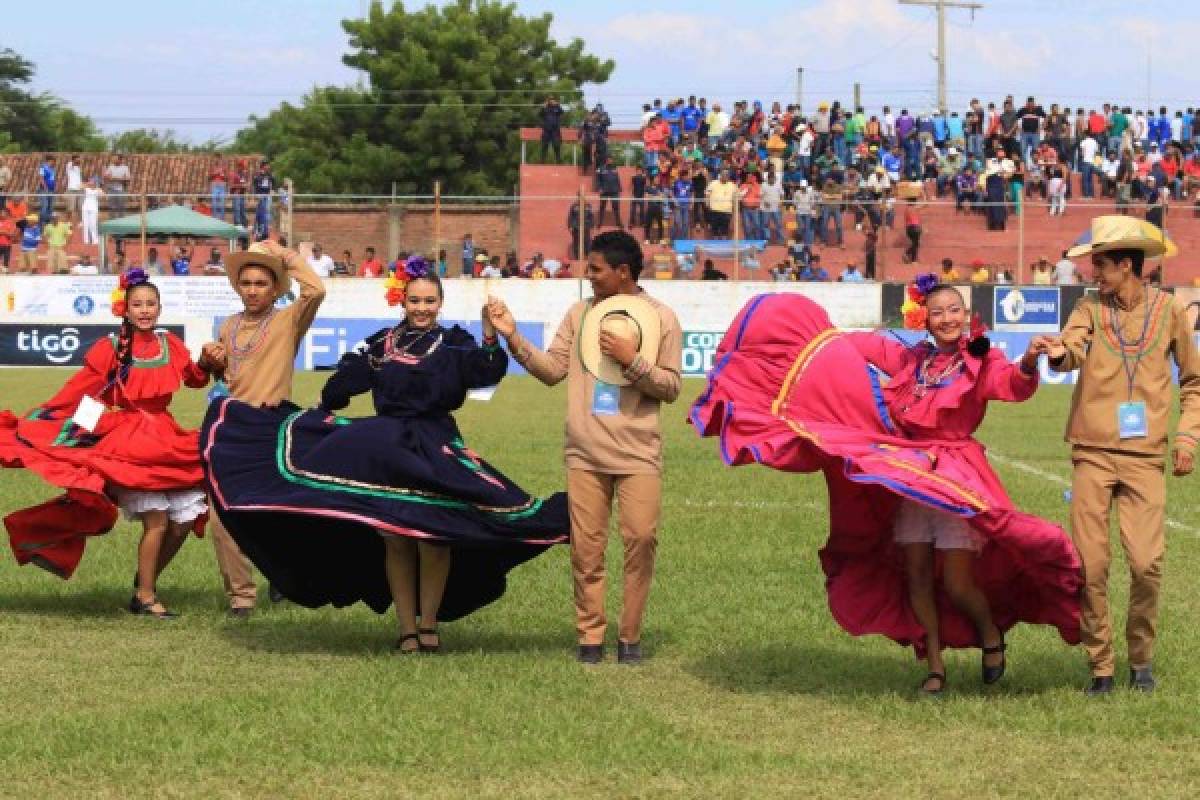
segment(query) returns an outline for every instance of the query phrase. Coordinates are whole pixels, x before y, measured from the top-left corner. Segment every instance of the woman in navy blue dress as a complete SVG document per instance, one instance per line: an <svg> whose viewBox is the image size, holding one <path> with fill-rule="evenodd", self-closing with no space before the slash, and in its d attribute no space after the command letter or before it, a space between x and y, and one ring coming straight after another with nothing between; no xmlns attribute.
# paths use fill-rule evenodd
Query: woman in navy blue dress
<svg viewBox="0 0 1200 800"><path fill-rule="evenodd" d="M277 408L255 408L227 397L210 406L202 431L201 448L214 507L240 548L288 599L311 608L330 603L339 607L362 601L381 614L394 601L401 633L395 648L404 653L438 651L437 621L457 619L499 598L505 592L507 571L568 538L569 524L563 492L543 500L531 497L466 446L450 412L462 406L468 389L496 385L506 373L508 361L485 314L482 347L460 326L445 328L436 322L443 298L442 284L423 262L409 261L404 320L369 337L359 350L345 355L322 391L320 408L305 411L287 403ZM370 391L377 416L354 419L335 416L354 396Z"/></svg>

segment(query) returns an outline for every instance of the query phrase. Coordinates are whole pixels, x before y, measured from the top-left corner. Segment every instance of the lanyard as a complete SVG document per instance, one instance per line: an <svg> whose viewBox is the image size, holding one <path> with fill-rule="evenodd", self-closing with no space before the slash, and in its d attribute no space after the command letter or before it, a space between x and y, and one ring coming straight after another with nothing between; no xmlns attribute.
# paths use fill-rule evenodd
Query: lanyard
<svg viewBox="0 0 1200 800"><path fill-rule="evenodd" d="M1148 288L1145 300L1145 312L1142 331L1138 339L1133 342L1126 342L1123 337L1118 314L1118 309L1114 300L1112 319L1112 326L1120 347L1120 353L1123 369L1126 375L1128 384L1128 398L1132 402L1133 394L1133 389L1137 367L1144 353L1142 349L1148 333L1148 325L1151 314L1152 301ZM1126 353L1127 347L1137 347L1137 353L1133 356L1132 361Z"/></svg>

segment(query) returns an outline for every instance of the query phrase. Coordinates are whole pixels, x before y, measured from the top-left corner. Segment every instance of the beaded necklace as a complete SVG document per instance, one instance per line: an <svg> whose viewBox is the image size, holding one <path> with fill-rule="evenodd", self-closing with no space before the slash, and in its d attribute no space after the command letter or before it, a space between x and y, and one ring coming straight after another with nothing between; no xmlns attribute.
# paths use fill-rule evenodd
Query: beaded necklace
<svg viewBox="0 0 1200 800"><path fill-rule="evenodd" d="M277 308L273 307L262 319L245 346L238 346L237 341L244 319L244 313L239 313L235 315L229 342L228 373L229 380L235 378L244 362L261 350L266 341L270 325L277 312Z"/></svg>
<svg viewBox="0 0 1200 800"><path fill-rule="evenodd" d="M383 355L378 358L371 357L369 362L373 368L378 369L384 364L393 361L404 364L412 365L433 354L440 346L444 337L444 331L435 326L424 330L407 328L407 323L403 323L391 329L385 337ZM422 355L412 353L413 348L431 334L436 332L437 336Z"/></svg>
<svg viewBox="0 0 1200 800"><path fill-rule="evenodd" d="M961 354L956 354L946 367L935 375L930 375L929 372L938 353L935 348L924 360L916 375L916 386L914 390L914 398L923 398L930 389L941 388L944 381L963 367L963 360Z"/></svg>

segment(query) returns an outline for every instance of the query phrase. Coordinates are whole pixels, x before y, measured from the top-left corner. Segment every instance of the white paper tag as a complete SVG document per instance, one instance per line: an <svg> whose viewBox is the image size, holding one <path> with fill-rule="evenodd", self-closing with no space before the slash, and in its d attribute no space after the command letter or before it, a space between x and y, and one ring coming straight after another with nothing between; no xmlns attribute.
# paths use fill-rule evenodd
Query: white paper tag
<svg viewBox="0 0 1200 800"><path fill-rule="evenodd" d="M493 386L471 389L467 393L467 398L478 401L487 402L491 400L496 392L498 385Z"/></svg>
<svg viewBox="0 0 1200 800"><path fill-rule="evenodd" d="M94 431L105 408L103 404L88 395L84 395L72 417L72 422L82 429L90 433Z"/></svg>

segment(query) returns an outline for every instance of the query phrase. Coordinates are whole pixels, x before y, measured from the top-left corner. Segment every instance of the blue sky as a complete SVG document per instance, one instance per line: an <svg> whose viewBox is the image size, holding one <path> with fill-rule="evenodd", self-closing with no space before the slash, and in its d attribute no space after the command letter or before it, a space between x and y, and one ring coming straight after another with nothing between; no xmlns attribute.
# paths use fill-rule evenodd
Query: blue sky
<svg viewBox="0 0 1200 800"><path fill-rule="evenodd" d="M53 36L47 36L45 6L18 2L5 10L0 46L11 47L37 64L36 88L56 94L97 119L106 133L133 127L172 128L195 141L232 134L250 113L264 114L283 100L294 100L313 85L353 83L359 74L340 65L346 42L338 21L364 12L364 0L203 0L115 0L58 4ZM619 125L633 125L644 98L696 94L727 101L739 98L792 101L796 94L796 66L805 67L804 105L811 109L819 99L849 98L854 81L860 81L868 109L887 103L916 110L933 104L936 68L930 56L936 33L933 11L882 0L760 0L752 4L734 0L529 2L516 3L523 13L554 12L554 34L562 41L579 35L594 54L615 59L618 66L608 84L590 89L589 101L602 100ZM1200 4L1154 0L1137 4L1107 0L982 0L986 7L974 15L962 10L950 11L950 106L962 108L973 95L985 100L1031 93L1048 102L1097 105L1109 98L1144 107L1147 96L1170 107L1200 105L1200 82L1195 79L1196 42L1200 42Z"/></svg>

